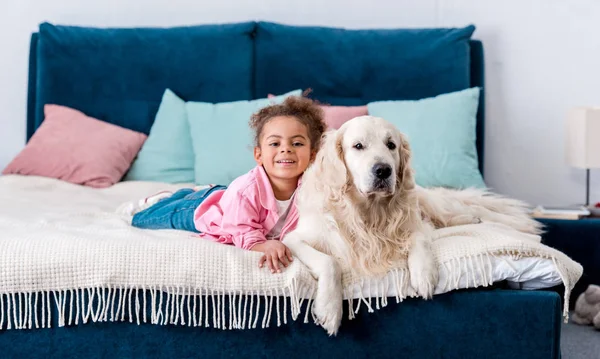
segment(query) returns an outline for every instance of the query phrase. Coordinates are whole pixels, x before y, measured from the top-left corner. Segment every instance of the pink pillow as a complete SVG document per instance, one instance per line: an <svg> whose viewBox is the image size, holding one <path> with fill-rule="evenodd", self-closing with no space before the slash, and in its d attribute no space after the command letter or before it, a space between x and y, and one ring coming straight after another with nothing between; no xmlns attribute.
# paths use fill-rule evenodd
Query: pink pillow
<svg viewBox="0 0 600 359"><path fill-rule="evenodd" d="M355 117L361 116L368 115L368 109L367 105L361 106L338 106L320 105L324 112L325 121L329 129L338 129L346 122ZM276 96L272 94L268 94L268 98L272 98Z"/></svg>
<svg viewBox="0 0 600 359"><path fill-rule="evenodd" d="M54 178L77 184L98 188L108 187L119 181L128 169L147 137L145 134L137 132L89 117L79 111L66 107L55 105L46 105L44 109L45 119L25 147L4 170L3 174L16 174L41 176Z"/></svg>
<svg viewBox="0 0 600 359"><path fill-rule="evenodd" d="M366 105L362 106L321 106L324 112L325 120L329 128L335 129L339 129L344 123L355 117L368 115L368 109Z"/></svg>

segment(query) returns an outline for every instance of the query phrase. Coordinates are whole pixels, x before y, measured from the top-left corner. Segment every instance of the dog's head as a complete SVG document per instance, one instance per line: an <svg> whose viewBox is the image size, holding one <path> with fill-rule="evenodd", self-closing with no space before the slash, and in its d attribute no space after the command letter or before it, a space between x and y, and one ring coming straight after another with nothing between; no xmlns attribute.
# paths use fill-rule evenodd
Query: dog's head
<svg viewBox="0 0 600 359"><path fill-rule="evenodd" d="M421 218L414 201L415 197L413 191L415 184L410 162L411 152L408 140L396 127L384 119L370 116L361 116L348 121L337 130L328 132L325 136L315 161L311 166L302 191L307 204L322 198L324 210L333 214L344 239L348 242L350 260L353 269L364 274L384 274L401 258L405 258L410 247L410 241L407 234Z"/></svg>
<svg viewBox="0 0 600 359"><path fill-rule="evenodd" d="M326 134L315 164L321 167L319 173L326 185L345 191L354 189L359 196L366 198L371 196L382 197L390 197L402 191L412 189L415 185L412 170L410 164L411 152L407 138L392 124L381 118L370 116L361 116L348 121L337 130Z"/></svg>

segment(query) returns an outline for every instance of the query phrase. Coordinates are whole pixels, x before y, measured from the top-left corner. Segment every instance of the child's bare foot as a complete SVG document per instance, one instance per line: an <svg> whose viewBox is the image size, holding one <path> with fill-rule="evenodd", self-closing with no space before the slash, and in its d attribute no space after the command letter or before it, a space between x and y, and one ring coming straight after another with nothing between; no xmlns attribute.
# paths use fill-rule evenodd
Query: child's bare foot
<svg viewBox="0 0 600 359"><path fill-rule="evenodd" d="M147 197L143 198L137 201L133 201L127 202L122 204L117 208L116 213L124 215L132 216L139 212L144 210L150 207L162 199L170 197L174 193L170 191L162 191Z"/></svg>
<svg viewBox="0 0 600 359"><path fill-rule="evenodd" d="M200 185L193 187L193 190L196 192L200 190L211 188L217 185L213 184L210 184L208 185Z"/></svg>

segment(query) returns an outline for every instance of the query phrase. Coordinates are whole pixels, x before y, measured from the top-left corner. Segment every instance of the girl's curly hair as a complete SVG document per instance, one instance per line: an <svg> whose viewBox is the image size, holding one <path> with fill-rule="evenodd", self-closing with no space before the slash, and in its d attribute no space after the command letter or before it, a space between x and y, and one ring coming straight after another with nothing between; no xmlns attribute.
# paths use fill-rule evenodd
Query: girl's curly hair
<svg viewBox="0 0 600 359"><path fill-rule="evenodd" d="M324 115L323 111L316 101L310 99L304 96L289 96L281 104L274 104L263 108L251 116L250 122L250 126L255 132L255 142L256 146L260 146L260 139L264 126L270 119L280 116L287 116L294 117L307 127L309 137L311 144L311 150L317 150L320 146L321 138L326 129L326 124L324 120Z"/></svg>

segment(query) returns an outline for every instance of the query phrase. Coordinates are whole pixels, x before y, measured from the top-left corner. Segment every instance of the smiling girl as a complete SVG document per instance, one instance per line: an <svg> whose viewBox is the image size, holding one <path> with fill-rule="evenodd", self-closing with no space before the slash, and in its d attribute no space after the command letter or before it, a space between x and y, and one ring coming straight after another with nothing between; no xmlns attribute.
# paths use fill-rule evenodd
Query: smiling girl
<svg viewBox="0 0 600 359"><path fill-rule="evenodd" d="M133 211L132 225L140 228L153 229L178 229L198 232L201 237L221 243L230 244L245 249L264 253L259 262L260 268L266 263L272 272L281 272L281 265L286 268L293 259L290 251L282 242L284 236L296 227L298 220L294 194L301 182L301 177L314 158L320 144L321 137L326 128L321 108L308 98L292 96L282 102L264 108L253 115L249 123L255 134L254 156L257 166L231 183L228 187L220 185L201 189L182 189L174 193L163 192L143 200Z"/></svg>

